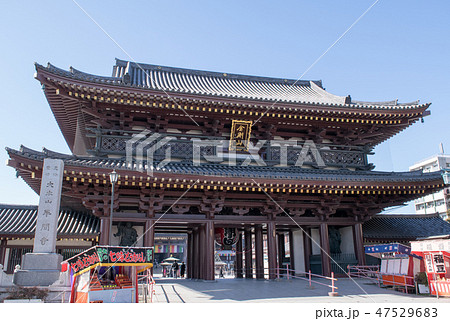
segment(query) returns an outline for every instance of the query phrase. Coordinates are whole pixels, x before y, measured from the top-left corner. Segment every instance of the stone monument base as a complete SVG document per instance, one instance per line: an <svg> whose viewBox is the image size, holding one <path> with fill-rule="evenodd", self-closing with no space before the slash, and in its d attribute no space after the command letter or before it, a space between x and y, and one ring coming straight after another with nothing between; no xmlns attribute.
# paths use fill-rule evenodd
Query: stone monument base
<svg viewBox="0 0 450 321"><path fill-rule="evenodd" d="M22 267L14 272L13 281L15 285L22 286L49 286L60 278L62 257L60 254L52 253L26 253L22 259Z"/></svg>

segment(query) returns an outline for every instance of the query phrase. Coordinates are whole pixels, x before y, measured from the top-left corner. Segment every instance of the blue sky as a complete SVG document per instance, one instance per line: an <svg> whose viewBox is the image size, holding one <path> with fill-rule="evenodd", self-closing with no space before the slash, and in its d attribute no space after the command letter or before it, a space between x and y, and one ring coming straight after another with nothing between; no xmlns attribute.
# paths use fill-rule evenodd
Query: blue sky
<svg viewBox="0 0 450 321"><path fill-rule="evenodd" d="M78 0L78 4L108 33L109 37L72 1L5 1L0 4L0 62L1 124L0 128L1 164L5 164L8 157L3 147L19 148L20 144L39 150L44 147L61 152L70 153L55 121L38 82L33 78L35 61L43 65L48 62L66 69L70 66L93 74L110 75L115 58L162 65L234 73L297 79L371 5L374 1L197 1L86 1ZM438 153L441 141L448 154L450 150L450 114L448 104L450 100L450 18L450 3L446 1L394 1L380 0L302 79L321 80L328 91L341 96L350 94L356 100L381 101L397 99L401 102L415 101L431 102L431 116L425 118L425 122L416 124L377 147L370 159L379 171L406 171L413 163ZM12 168L0 165L0 203L37 204L39 198L21 179L17 179ZM395 212L413 212L410 205Z"/></svg>

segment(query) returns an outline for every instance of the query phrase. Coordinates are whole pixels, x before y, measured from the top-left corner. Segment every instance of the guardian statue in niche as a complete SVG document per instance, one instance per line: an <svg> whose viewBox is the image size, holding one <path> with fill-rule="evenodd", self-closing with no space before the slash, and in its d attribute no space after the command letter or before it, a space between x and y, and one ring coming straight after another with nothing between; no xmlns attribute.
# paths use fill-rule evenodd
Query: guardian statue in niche
<svg viewBox="0 0 450 321"><path fill-rule="evenodd" d="M328 231L330 232L329 233L330 253L335 254L340 254L341 252L340 246L341 244L341 236L340 232L338 228L334 226L329 226Z"/></svg>
<svg viewBox="0 0 450 321"><path fill-rule="evenodd" d="M136 245L137 237L137 231L133 228L131 223L129 222L128 222L124 225L123 223L119 223L118 226L118 233L114 234L115 237L120 236L121 236L121 240L120 241L119 246L131 246Z"/></svg>

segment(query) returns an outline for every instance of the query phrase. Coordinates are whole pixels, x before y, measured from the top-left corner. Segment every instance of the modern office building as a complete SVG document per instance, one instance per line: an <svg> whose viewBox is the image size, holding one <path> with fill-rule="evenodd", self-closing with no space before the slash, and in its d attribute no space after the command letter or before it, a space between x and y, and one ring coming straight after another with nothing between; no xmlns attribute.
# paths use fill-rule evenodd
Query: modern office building
<svg viewBox="0 0 450 321"><path fill-rule="evenodd" d="M414 201L416 214L439 214L442 218L448 220L450 213L450 187L446 187L429 195L422 196ZM450 169L450 155L439 154L426 159L417 163L410 167L410 171L422 171L423 173L427 173L441 171L445 169Z"/></svg>

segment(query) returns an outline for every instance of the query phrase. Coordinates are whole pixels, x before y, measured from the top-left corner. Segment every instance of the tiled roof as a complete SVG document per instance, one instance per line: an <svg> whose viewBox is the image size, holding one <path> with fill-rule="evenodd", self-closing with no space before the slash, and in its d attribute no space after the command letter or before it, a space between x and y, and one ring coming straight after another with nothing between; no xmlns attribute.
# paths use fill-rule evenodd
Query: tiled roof
<svg viewBox="0 0 450 321"><path fill-rule="evenodd" d="M0 236L34 236L38 206L22 205L12 205L0 204ZM59 216L57 233L58 237L94 237L99 235L99 219L96 217L87 213L71 211L72 210L61 210Z"/></svg>
<svg viewBox="0 0 450 321"><path fill-rule="evenodd" d="M416 214L408 215L389 215L383 214L375 216L363 224L363 234L365 239L369 241L376 241L378 240L383 242L388 241L410 241L419 238L450 234L450 223L444 220L437 214L420 215Z"/></svg>
<svg viewBox="0 0 450 321"><path fill-rule="evenodd" d="M421 104L417 101L401 104L396 100L377 102L352 101L350 96L338 96L325 91L321 81L298 80L255 76L233 74L169 67L138 63L116 59L116 64L113 68L112 77L99 76L83 72L71 67L68 71L54 66L49 63L46 67L36 64L36 68L46 70L54 74L78 80L91 82L100 84L149 89L169 93L180 93L206 96L241 99L257 101L311 104L356 108L391 109L402 109L423 107L430 104Z"/></svg>
<svg viewBox="0 0 450 321"><path fill-rule="evenodd" d="M423 173L421 171L409 172L390 172L368 171L335 170L315 169L305 169L297 166L287 167L251 166L231 166L223 164L201 164L196 166L191 163L179 162L172 162L161 168L153 168L153 173L168 173L186 175L215 176L226 177L257 178L299 180L318 180L342 182L350 181L361 182L418 182L442 180L441 172ZM118 159L91 157L79 157L72 155L67 155L54 152L44 148L42 152L37 151L21 146L20 150L5 148L10 155L18 155L30 159L42 161L45 158L58 158L64 160L65 166L69 166L123 170L134 171L147 171L147 163L144 161L141 168L136 162L129 164L125 159Z"/></svg>

